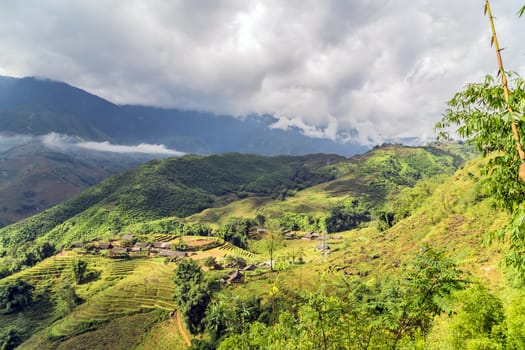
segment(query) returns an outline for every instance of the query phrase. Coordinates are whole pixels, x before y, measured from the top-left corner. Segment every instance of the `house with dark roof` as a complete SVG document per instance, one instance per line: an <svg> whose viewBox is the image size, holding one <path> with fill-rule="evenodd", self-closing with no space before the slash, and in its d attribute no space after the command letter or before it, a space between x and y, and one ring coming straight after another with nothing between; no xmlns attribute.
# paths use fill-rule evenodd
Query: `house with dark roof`
<svg viewBox="0 0 525 350"><path fill-rule="evenodd" d="M111 249L113 247L111 243L109 242L94 242L94 246L95 248L100 250Z"/></svg>
<svg viewBox="0 0 525 350"><path fill-rule="evenodd" d="M250 264L248 265L241 270L243 271L253 271L257 268L256 265L252 264Z"/></svg>
<svg viewBox="0 0 525 350"><path fill-rule="evenodd" d="M153 248L162 249L172 249L172 244L168 242L153 242Z"/></svg>
<svg viewBox="0 0 525 350"><path fill-rule="evenodd" d="M239 270L235 270L228 276L227 280L226 280L228 284L240 284L244 282L244 276Z"/></svg>
<svg viewBox="0 0 525 350"><path fill-rule="evenodd" d="M160 249L159 252L159 256L163 257L167 257L172 258L177 257L182 258L187 256L187 253L183 251L179 251L168 249Z"/></svg>

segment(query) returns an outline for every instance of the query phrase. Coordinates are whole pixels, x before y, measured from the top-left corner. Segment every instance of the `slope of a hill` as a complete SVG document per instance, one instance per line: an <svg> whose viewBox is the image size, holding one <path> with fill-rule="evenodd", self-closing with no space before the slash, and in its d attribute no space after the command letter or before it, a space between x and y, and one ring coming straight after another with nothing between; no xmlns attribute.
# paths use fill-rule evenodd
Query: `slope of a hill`
<svg viewBox="0 0 525 350"><path fill-rule="evenodd" d="M37 213L62 202L76 195L106 178L117 173L130 169L157 156L154 155L121 154L102 152L77 150L73 151L50 149L38 143L30 143L12 148L0 154L0 227L10 224Z"/></svg>

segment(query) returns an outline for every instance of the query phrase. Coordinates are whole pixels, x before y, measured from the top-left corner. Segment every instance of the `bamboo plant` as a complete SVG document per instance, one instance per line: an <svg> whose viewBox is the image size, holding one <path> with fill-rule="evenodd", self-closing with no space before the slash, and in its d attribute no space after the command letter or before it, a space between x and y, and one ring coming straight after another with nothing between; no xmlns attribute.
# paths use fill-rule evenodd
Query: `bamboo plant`
<svg viewBox="0 0 525 350"><path fill-rule="evenodd" d="M512 119L511 127L514 139L516 143L516 148L520 158L521 162L519 169L519 178L525 182L525 153L523 150L520 140L520 136L518 131L517 122L520 119L515 115L510 102L510 91L508 85L507 77L505 72L501 55L501 51L497 37L495 28L494 19L489 2L489 0L486 0L485 5L485 15L488 15L492 32L491 45L495 48L499 69L498 73L501 77L501 81L503 88L506 106L508 112ZM525 9L525 7L520 10L520 17Z"/></svg>

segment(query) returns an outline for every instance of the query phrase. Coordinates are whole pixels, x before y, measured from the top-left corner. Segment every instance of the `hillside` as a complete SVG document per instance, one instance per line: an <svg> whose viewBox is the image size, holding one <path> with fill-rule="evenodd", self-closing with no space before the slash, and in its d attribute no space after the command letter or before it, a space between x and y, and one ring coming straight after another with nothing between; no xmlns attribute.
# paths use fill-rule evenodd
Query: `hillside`
<svg viewBox="0 0 525 350"><path fill-rule="evenodd" d="M488 232L499 228L508 217L494 208L480 186L480 161L472 161L450 176L461 159L443 150L386 146L354 159L331 158L329 166L324 155L307 158L261 158L253 163L239 155L200 157L151 162L131 172L112 179L114 187L107 193L126 193L124 184L135 186L137 178L144 182L144 174L159 181L161 174L170 173L172 181L210 195L217 207L183 218L162 218L145 222L146 215L122 231L136 234L137 240L161 240L180 246L181 239L190 249L191 257L202 263L212 256L221 264L242 257L248 264L268 261L267 236L249 238L248 251L232 245L219 238L215 242L208 237L182 236L175 231L186 225L212 225L218 233L227 223L240 218L252 219L263 212L269 223L288 213L305 214L314 217L328 212L335 203L344 202L351 198L361 200L369 209L390 212L395 219L388 228L381 224L381 218L375 215L355 229L339 232L327 240L331 254L318 250L319 240L299 239L305 232L295 231L298 238L279 240L274 249L275 272L260 267L252 272L245 272L244 283L234 287L222 287L213 298L215 305L225 298L234 300L242 306L250 300L259 300L259 313L269 306L268 291L278 286L281 308L287 308L288 302L297 303L299 296L346 277L354 281L380 281L403 273L422 246L429 245L436 249L442 249L476 280L482 281L493 290L502 293L503 274L498 263L504 250L502 245L481 246ZM99 349L109 346L113 349L184 348L188 329L177 324L182 315L168 316L169 311L178 308L171 297L177 288L172 281L177 263L152 256L137 256L130 259L116 259L75 249L47 259L33 267L0 280L0 287L22 278L35 286L32 305L22 313L0 315L0 325L14 327L25 342L20 349ZM324 175L331 174L334 179L301 189L298 182L289 185L294 194L274 197L262 191L256 192L253 186L262 169L289 169L290 162ZM94 276L81 283L75 281L74 263L79 260L84 260ZM183 169L204 170L205 180L190 180L182 174L174 176ZM220 173L212 173L219 161L228 163L231 170L225 173L220 182L212 182ZM429 337L437 337L447 347L440 333L450 325L444 318ZM235 171L247 164L259 167L235 179ZM208 271L209 278L228 275L228 270ZM268 175L265 182L267 190L280 183ZM110 235L116 246L125 246L119 235ZM90 195L105 192L104 187L95 187ZM386 191L377 191L378 185L366 186L372 179ZM416 169L425 169L425 173L414 176ZM153 233L164 228L171 233ZM107 207L106 197L102 194L101 201ZM47 239L58 237L48 232ZM192 334L192 339L202 339Z"/></svg>
<svg viewBox="0 0 525 350"><path fill-rule="evenodd" d="M13 147L4 152L0 152L0 227L7 225L43 211L72 197L110 176L130 169L159 155L135 154L122 154L92 151L88 150L59 150L50 148L38 143L29 143Z"/></svg>
<svg viewBox="0 0 525 350"><path fill-rule="evenodd" d="M227 154L206 157L192 156L152 161L140 166L133 170L111 178L56 207L0 230L1 250L7 252L22 243L27 243L35 239L44 237L57 247L63 247L77 240L87 240L103 236L118 234L124 225L174 215L182 217L198 212L208 207L217 206L251 195L278 195L290 189L304 188L329 179L334 176L321 168L329 161L334 163L345 159L339 156L327 155L296 157L290 156L268 157L233 154Z"/></svg>

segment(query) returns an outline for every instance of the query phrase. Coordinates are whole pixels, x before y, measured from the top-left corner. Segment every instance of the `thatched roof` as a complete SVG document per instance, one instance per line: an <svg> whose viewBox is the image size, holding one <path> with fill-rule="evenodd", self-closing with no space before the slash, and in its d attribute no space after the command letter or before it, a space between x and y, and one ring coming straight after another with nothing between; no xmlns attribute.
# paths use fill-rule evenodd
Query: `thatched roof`
<svg viewBox="0 0 525 350"><path fill-rule="evenodd" d="M252 264L248 265L241 270L243 271L254 271L256 269L256 265Z"/></svg>
<svg viewBox="0 0 525 350"><path fill-rule="evenodd" d="M172 248L172 244L168 242L153 242L153 247L156 248L166 249L170 249Z"/></svg>
<svg viewBox="0 0 525 350"><path fill-rule="evenodd" d="M159 255L163 257L183 257L187 256L187 253L183 251L179 251L167 249L160 249L159 251Z"/></svg>
<svg viewBox="0 0 525 350"><path fill-rule="evenodd" d="M227 280L229 284L230 283L242 283L244 280L244 275L238 270L236 270L231 273L230 274Z"/></svg>
<svg viewBox="0 0 525 350"><path fill-rule="evenodd" d="M151 246L151 244L146 242L136 242L133 247L138 248L149 248L147 247Z"/></svg>
<svg viewBox="0 0 525 350"><path fill-rule="evenodd" d="M95 242L95 247L99 249L108 249L112 248L112 244L108 242Z"/></svg>

